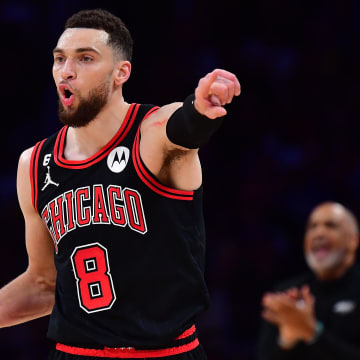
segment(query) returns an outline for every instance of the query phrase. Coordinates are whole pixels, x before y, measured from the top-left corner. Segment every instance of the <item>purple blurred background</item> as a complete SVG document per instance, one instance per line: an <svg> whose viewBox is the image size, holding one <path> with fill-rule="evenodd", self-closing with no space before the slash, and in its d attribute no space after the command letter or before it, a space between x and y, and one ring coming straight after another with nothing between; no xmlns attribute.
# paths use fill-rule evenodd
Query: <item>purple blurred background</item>
<svg viewBox="0 0 360 360"><path fill-rule="evenodd" d="M200 77L217 67L234 72L241 82L243 93L228 106L229 114L223 126L208 145L200 151L204 171L205 211L207 230L207 280L212 299L211 308L201 316L198 325L200 339L208 353L209 360L251 360L255 358L261 295L282 279L306 270L302 249L303 228L309 211L321 201L336 200L349 207L360 218L360 143L358 139L359 128L360 60L360 2L355 0L297 1L280 0L222 1L169 0L160 6L160 2L66 0L44 3L25 0L4 0L0 3L1 37L1 72L3 80L0 91L3 137L0 145L3 158L0 177L1 219L3 233L0 249L0 287L25 270L27 265L23 219L16 199L16 168L20 153L60 128L57 116L57 97L51 74L52 53L67 17L80 9L102 7L122 17L134 37L133 74L124 88L125 100L160 105L184 99L195 88ZM22 360L46 359L49 343L45 337L48 319L44 318L26 324L0 330L1 359Z"/></svg>

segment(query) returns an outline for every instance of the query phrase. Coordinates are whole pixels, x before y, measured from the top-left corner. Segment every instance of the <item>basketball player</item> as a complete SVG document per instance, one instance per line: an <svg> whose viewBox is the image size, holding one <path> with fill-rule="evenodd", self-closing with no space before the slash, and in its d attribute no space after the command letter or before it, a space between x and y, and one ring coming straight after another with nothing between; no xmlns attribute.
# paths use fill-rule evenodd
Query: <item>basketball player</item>
<svg viewBox="0 0 360 360"><path fill-rule="evenodd" d="M0 327L10 326L51 314L47 336L57 344L49 358L55 360L114 358L206 359L206 355L199 344L194 323L198 314L208 306L208 294L204 279L204 252L205 242L202 206L202 177L198 151L218 128L226 111L224 107L240 94L240 85L235 75L219 68L200 80L194 94L179 102L160 107L126 102L123 97L123 84L128 80L131 70L132 39L122 20L103 10L87 10L75 14L69 18L54 50L53 74L59 97L59 118L65 125L60 131L22 153L18 169L18 195L26 226L26 243L30 264L25 272L0 290Z"/></svg>

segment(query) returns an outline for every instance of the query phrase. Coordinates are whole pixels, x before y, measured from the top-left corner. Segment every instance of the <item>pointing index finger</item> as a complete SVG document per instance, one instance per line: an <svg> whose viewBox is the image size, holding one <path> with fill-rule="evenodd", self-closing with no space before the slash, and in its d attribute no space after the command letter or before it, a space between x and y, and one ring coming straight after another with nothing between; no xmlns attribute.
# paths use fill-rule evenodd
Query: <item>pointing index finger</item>
<svg viewBox="0 0 360 360"><path fill-rule="evenodd" d="M212 95L210 90L211 86L216 79L218 75L216 75L218 74L214 71L205 76L201 81L201 86L198 87L199 95L204 98L207 98Z"/></svg>

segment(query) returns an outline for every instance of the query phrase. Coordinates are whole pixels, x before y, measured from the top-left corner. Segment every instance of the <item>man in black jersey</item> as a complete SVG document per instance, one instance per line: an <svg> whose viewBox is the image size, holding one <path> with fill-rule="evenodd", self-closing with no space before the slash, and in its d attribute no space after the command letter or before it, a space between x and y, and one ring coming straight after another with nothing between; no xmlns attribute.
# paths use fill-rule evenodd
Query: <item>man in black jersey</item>
<svg viewBox="0 0 360 360"><path fill-rule="evenodd" d="M185 100L160 107L149 104L127 103L123 96L123 84L128 80L131 70L132 39L122 20L106 11L98 9L82 11L69 18L54 50L53 74L59 97L59 118L65 125L56 133L22 153L19 161L17 182L19 202L25 218L29 264L26 271L0 290L0 327L10 326L50 314L48 337L57 344L49 359L66 360L74 359L118 358L205 359L206 355L200 346L194 323L198 314L208 306L208 293L204 280L205 237L202 204L202 175L198 152L199 147L206 143L221 124L226 111L224 107L240 94L240 85L235 75L219 68L201 78L193 95L188 96Z"/></svg>
<svg viewBox="0 0 360 360"><path fill-rule="evenodd" d="M314 209L309 217L306 229L304 243L305 257L311 272L284 282L277 287L274 292L265 294L263 298L263 311L262 315L265 320L262 325L258 353L259 360L268 360L285 359L298 360L302 359L311 360L315 359L338 360L351 360L360 359L360 272L355 262L359 238L359 231L356 218L350 211L339 203L329 202L321 204Z"/></svg>

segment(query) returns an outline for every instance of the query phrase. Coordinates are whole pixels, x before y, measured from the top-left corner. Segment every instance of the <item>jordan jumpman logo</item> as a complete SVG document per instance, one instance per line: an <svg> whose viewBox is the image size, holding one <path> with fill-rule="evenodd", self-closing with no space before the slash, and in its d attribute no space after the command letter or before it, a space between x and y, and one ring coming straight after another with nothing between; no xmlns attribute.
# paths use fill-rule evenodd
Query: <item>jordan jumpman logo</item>
<svg viewBox="0 0 360 360"><path fill-rule="evenodd" d="M45 184L41 190L42 192L48 185L53 184L51 185L59 186L59 183L57 183L51 180L50 173L50 166L47 166L48 171L45 178L44 182Z"/></svg>

